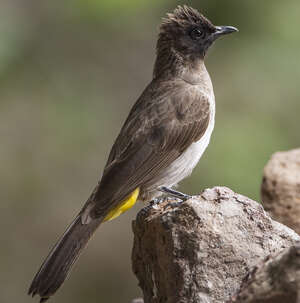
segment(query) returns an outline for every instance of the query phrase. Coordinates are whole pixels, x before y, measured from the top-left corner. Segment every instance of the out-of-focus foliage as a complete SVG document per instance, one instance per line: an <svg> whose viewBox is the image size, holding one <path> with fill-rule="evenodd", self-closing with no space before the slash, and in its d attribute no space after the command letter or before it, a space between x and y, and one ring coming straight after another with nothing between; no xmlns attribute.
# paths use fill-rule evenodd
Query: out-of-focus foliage
<svg viewBox="0 0 300 303"><path fill-rule="evenodd" d="M25 293L36 270L54 242L80 208L99 178L110 148L130 108L151 78L157 32L161 17L182 1L160 1L82 0L66 1L2 0L0 4L0 74L1 168L0 172L1 222L1 283L0 302L33 302ZM202 0L185 2L203 11L214 23L238 26L240 32L216 43L206 61L214 84L217 106L216 127L209 147L192 176L181 184L182 191L197 193L206 186L225 185L258 200L263 166L273 152L299 146L300 74L299 1L233 1ZM129 302L140 293L130 267L131 233L131 220L137 211L137 207L120 218L103 225L73 271L71 278L53 300L57 302Z"/></svg>

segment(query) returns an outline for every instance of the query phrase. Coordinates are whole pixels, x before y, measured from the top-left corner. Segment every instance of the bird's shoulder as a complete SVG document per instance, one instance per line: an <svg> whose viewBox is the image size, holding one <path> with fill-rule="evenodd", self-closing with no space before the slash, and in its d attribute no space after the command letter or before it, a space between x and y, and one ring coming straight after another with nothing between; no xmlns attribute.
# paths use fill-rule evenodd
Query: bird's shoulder
<svg viewBox="0 0 300 303"><path fill-rule="evenodd" d="M174 121L184 123L193 122L189 119L198 115L202 119L204 114L208 114L213 96L199 85L193 85L179 78L176 79L160 81L154 79L146 88L131 110L123 126L120 134L130 133L133 134L139 131L143 132L156 126L165 124Z"/></svg>

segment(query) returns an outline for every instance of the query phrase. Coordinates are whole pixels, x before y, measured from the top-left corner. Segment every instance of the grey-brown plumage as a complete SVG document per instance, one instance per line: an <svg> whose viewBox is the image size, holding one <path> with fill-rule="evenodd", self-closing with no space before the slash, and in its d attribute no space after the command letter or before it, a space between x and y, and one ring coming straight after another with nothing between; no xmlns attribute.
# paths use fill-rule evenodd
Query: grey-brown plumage
<svg viewBox="0 0 300 303"><path fill-rule="evenodd" d="M191 173L208 144L214 124L215 103L211 81L204 65L204 58L207 50L217 37L235 31L233 27L216 27L197 11L185 6L178 8L164 20L161 26L157 46L157 58L155 64L153 78L131 110L112 148L101 179L94 191L79 214L53 249L36 275L29 290L29 294L39 294L42 302L47 300L61 285L91 236L109 212L127 198L136 188L140 189L139 200L147 200L159 195L159 186L170 187L176 184Z"/></svg>

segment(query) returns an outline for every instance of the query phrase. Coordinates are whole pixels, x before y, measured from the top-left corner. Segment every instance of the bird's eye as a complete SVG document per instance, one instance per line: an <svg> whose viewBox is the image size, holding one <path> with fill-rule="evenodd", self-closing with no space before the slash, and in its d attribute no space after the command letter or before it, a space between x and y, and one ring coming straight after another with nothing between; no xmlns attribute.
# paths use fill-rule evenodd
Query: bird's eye
<svg viewBox="0 0 300 303"><path fill-rule="evenodd" d="M198 28L194 28L192 31L191 29L190 36L193 40L198 40L202 38L203 36L203 32Z"/></svg>

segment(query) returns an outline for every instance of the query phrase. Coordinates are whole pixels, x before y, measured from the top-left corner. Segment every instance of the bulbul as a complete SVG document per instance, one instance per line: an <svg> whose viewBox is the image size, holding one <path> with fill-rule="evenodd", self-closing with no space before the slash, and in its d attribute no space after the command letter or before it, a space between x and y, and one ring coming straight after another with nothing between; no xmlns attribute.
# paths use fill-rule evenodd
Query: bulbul
<svg viewBox="0 0 300 303"><path fill-rule="evenodd" d="M33 296L38 294L42 303L53 295L65 280L72 266L76 261L92 235L101 223L115 218L130 208L138 201L145 201L159 197L163 191L183 199L188 197L176 191L171 188L190 174L208 145L214 127L215 107L215 101L212 83L204 64L204 59L207 51L214 41L221 36L237 31L233 26L215 26L206 18L195 9L185 6L179 6L164 19L161 25L157 45L157 54L152 81L146 88L132 108L111 150L101 179L82 209L51 251L34 278L28 292Z"/></svg>

